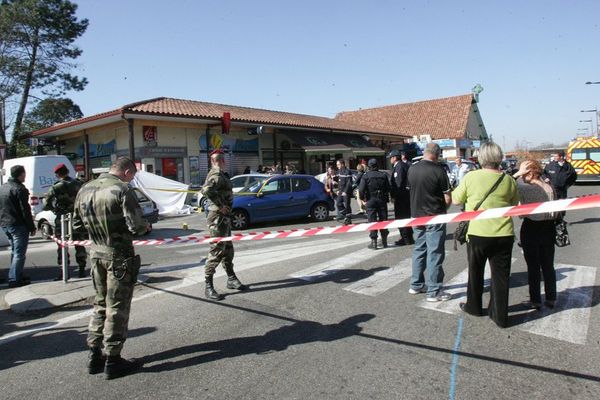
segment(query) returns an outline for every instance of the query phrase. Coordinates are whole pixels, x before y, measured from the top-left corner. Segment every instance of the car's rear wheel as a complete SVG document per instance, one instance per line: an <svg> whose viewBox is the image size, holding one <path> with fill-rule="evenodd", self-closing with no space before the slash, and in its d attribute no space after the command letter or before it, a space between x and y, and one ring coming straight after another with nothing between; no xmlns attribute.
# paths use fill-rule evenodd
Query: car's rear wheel
<svg viewBox="0 0 600 400"><path fill-rule="evenodd" d="M40 223L39 229L42 236L43 237L47 239L51 239L53 232L52 226L46 221L44 221Z"/></svg>
<svg viewBox="0 0 600 400"><path fill-rule="evenodd" d="M329 210L327 204L323 203L318 203L313 206L313 207L311 211L311 215L312 219L318 222L322 222L328 220L329 218Z"/></svg>
<svg viewBox="0 0 600 400"><path fill-rule="evenodd" d="M232 228L236 230L243 230L247 228L249 224L249 217L247 213L243 210L233 210L231 214L231 220Z"/></svg>

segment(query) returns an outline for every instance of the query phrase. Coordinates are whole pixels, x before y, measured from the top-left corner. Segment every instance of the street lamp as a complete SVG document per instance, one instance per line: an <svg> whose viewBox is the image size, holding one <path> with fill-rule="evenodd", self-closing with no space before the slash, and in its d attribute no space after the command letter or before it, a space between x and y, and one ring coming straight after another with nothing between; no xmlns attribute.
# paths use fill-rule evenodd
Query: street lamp
<svg viewBox="0 0 600 400"><path fill-rule="evenodd" d="M583 113L588 112L593 112L595 113L596 121L596 132L598 135L600 129L598 125L598 110L596 107L595 109L585 110L583 110L579 111ZM593 133L594 132L592 128L592 135Z"/></svg>
<svg viewBox="0 0 600 400"><path fill-rule="evenodd" d="M587 85L596 84L600 84L600 82L596 82L588 81L584 83Z"/></svg>
<svg viewBox="0 0 600 400"><path fill-rule="evenodd" d="M593 134L593 120L591 119L587 120L580 120L579 122L583 123L587 123L589 122L591 127L590 130L590 134Z"/></svg>

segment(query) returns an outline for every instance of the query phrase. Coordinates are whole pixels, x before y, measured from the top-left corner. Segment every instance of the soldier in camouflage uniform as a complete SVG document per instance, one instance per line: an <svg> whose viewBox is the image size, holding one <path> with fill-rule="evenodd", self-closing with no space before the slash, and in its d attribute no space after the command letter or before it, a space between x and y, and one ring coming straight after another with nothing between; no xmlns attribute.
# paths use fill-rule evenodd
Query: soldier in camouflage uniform
<svg viewBox="0 0 600 400"><path fill-rule="evenodd" d="M94 311L90 321L87 343L91 350L88 360L88 373L93 374L104 371L106 380L122 376L140 367L142 363L123 359L120 355L127 333L130 308L134 287L140 267L140 258L135 255L132 240L134 235L141 235L149 230L149 225L143 217L142 211L133 190L128 184L134 177L137 171L135 165L130 159L122 157L116 160L109 172L101 175L95 180L89 182L82 187L78 194L75 204L73 227L76 231L87 230L92 242L90 254L92 269L92 277L96 293L94 304Z"/></svg>
<svg viewBox="0 0 600 400"><path fill-rule="evenodd" d="M229 177L223 170L225 163L224 153L220 150L215 150L211 155L211 167L201 191L209 200L207 221L210 237L216 237L231 236L231 221L229 216L233 202L232 186ZM210 299L222 300L223 296L214 289L213 282L213 276L218 265L222 262L228 276L227 289L245 290L247 287L241 283L234 273L233 266L234 249L232 241L225 241L210 244L209 254L205 266L205 296Z"/></svg>
<svg viewBox="0 0 600 400"><path fill-rule="evenodd" d="M56 216L54 226L54 234L57 238L61 238L61 216L73 213L74 204L77 194L81 187L82 182L69 176L69 169L62 163L57 165L54 169L56 176L59 180L50 188L47 194L45 202L44 210L53 211ZM79 267L79 278L85 277L85 273L87 254L84 246L75 246L76 260ZM57 253L58 255L58 265L62 266L62 247L58 245ZM77 240L85 239L83 237L74 235L72 239ZM59 274L56 280L62 280L62 267ZM68 266L70 257L67 252L67 264Z"/></svg>

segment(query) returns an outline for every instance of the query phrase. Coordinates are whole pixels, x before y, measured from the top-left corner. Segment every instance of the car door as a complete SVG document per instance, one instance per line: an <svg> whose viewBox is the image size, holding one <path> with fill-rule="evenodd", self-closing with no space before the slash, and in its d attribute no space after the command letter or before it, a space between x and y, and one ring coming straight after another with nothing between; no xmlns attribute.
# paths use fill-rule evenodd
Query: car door
<svg viewBox="0 0 600 400"><path fill-rule="evenodd" d="M290 200L290 215L297 216L307 216L310 212L310 207L313 201L313 195L311 191L311 180L305 177L292 177L291 180L292 192L292 196Z"/></svg>
<svg viewBox="0 0 600 400"><path fill-rule="evenodd" d="M290 177L282 177L271 178L262 188L258 197L253 201L254 215L254 221L262 220L260 221L275 220L281 218L285 218L289 217L289 213L291 206L291 199L292 195L290 185Z"/></svg>

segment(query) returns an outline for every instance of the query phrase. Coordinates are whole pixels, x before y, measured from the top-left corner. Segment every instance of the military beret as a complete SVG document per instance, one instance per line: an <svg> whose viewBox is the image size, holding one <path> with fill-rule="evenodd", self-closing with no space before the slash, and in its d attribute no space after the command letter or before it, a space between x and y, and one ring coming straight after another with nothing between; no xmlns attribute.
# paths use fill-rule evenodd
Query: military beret
<svg viewBox="0 0 600 400"><path fill-rule="evenodd" d="M54 172L57 173L62 170L65 169L67 169L66 165L63 163L59 163L61 164L56 165L54 169Z"/></svg>

